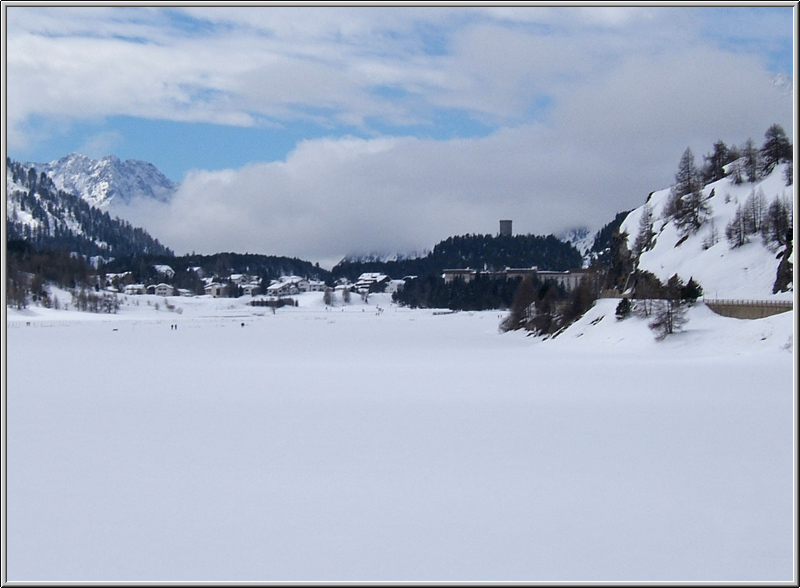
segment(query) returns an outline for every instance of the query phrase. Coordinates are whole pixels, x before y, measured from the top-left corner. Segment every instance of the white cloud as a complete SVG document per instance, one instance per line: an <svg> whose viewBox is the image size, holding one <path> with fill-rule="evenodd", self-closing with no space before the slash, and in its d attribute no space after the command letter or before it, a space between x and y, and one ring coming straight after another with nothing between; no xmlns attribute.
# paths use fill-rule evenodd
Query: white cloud
<svg viewBox="0 0 800 588"><path fill-rule="evenodd" d="M253 163L234 170L189 173L171 206L137 204L125 211L132 222L142 224L167 245L181 252L247 251L288 255L329 262L349 252L420 250L452 234L496 232L499 218L513 218L517 232L549 233L577 225L598 228L620 211L640 205L649 191L667 186L687 144L700 157L718 139L738 143L751 136L758 144L774 121L792 133L792 99L772 91L763 55L722 50L702 32L711 26L704 13L677 8L589 7L429 8L256 8L251 10L200 7L181 9L8 9L8 139L11 146L29 143L27 120L32 115L65 121L118 115L245 126L289 125L301 119L330 129L330 139L301 142L285 161ZM484 138L444 140L379 136L382 126L433 122L442 109L457 109L497 130ZM753 32L776 24L771 14L754 12ZM377 138L369 140L337 136L341 124ZM726 22L718 29L741 31L742 24Z"/></svg>
<svg viewBox="0 0 800 588"><path fill-rule="evenodd" d="M78 152L91 158L99 159L115 151L118 147L124 143L124 138L118 131L110 131L106 132L101 132L89 137L77 151Z"/></svg>
<svg viewBox="0 0 800 588"><path fill-rule="evenodd" d="M122 9L71 7L41 9L17 7L8 10L8 122L13 142L23 141L24 123L30 115L93 118L118 115L235 125L254 125L263 117L282 121L313 119L331 124L362 124L371 117L397 124L430 119L436 107L460 108L496 125L523 120L537 96L581 88L586 78L603 72L628 55L661 53L701 42L698 26L684 16L686 11L619 7L575 8L570 7L462 8L258 8ZM411 98L388 101L371 90L380 85L393 86Z"/></svg>

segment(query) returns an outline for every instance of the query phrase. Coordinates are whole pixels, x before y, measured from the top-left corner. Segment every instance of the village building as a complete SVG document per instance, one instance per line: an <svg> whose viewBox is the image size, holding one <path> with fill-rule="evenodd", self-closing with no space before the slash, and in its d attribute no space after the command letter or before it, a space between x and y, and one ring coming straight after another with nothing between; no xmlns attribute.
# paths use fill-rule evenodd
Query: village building
<svg viewBox="0 0 800 588"><path fill-rule="evenodd" d="M445 269L443 272L443 278L446 283L450 283L458 279L460 279L467 283L471 281L477 274L477 270L469 269Z"/></svg>
<svg viewBox="0 0 800 588"><path fill-rule="evenodd" d="M354 286L354 289L359 292L363 292L378 291L386 287L390 279L387 275L373 272L371 273L362 273L359 277Z"/></svg>
<svg viewBox="0 0 800 588"><path fill-rule="evenodd" d="M252 280L248 275L244 274L230 274L230 281L240 286L244 286L252 281Z"/></svg>
<svg viewBox="0 0 800 588"><path fill-rule="evenodd" d="M577 288L584 279L593 274L591 270L570 270L565 272L547 271L543 271L537 272L538 279L542 282L553 281L569 292Z"/></svg>
<svg viewBox="0 0 800 588"><path fill-rule="evenodd" d="M539 269L535 266L528 268L506 268L505 273L505 277L508 279L523 278L528 276L535 279Z"/></svg>
<svg viewBox="0 0 800 588"><path fill-rule="evenodd" d="M215 298L219 297L223 295L223 285L217 282L210 282L204 286L204 290L205 294Z"/></svg>
<svg viewBox="0 0 800 588"><path fill-rule="evenodd" d="M291 295L299 293L298 285L295 282L287 280L288 281L276 281L266 288L267 295L273 297L279 297Z"/></svg>
<svg viewBox="0 0 800 588"><path fill-rule="evenodd" d="M568 292L574 290L584 279L593 274L592 270L579 269L564 271L555 271L539 270L536 266L529 268L508 268L499 272L479 271L471 269L443 269L443 278L446 283L450 283L457 279L461 279L465 282L470 282L478 275L489 277L511 279L529 277L540 282L552 281L562 287Z"/></svg>
<svg viewBox="0 0 800 588"><path fill-rule="evenodd" d="M158 296L173 296L174 289L171 285L164 283L160 283L155 286L154 294Z"/></svg>
<svg viewBox="0 0 800 588"><path fill-rule="evenodd" d="M320 281L311 280L297 276L282 276L280 279L272 281L269 287L267 287L267 295L276 297L291 295L306 292L323 292L326 286L324 282Z"/></svg>
<svg viewBox="0 0 800 588"><path fill-rule="evenodd" d="M243 295L248 296L255 296L261 293L261 287L260 283L252 282L242 286Z"/></svg>
<svg viewBox="0 0 800 588"><path fill-rule="evenodd" d="M147 290L145 284L129 284L124 286L123 293L126 295L141 295L146 294Z"/></svg>

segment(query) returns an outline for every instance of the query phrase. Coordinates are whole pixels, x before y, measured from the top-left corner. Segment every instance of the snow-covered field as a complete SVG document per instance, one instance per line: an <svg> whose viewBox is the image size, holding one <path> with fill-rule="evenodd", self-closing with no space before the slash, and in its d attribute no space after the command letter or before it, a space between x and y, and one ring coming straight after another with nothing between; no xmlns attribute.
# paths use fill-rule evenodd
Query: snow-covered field
<svg viewBox="0 0 800 588"><path fill-rule="evenodd" d="M499 312L441 314L397 308L383 294L330 310L321 305L322 294L305 294L297 308L250 308L241 301L172 298L173 313L156 297L130 297L117 316L37 309L7 312L7 580L452 581L792 580L794 571L795 425L793 312L751 322L722 318L700 305L691 310L685 331L657 343L642 319L615 320L616 300L603 300L566 333L549 341L498 331Z"/></svg>

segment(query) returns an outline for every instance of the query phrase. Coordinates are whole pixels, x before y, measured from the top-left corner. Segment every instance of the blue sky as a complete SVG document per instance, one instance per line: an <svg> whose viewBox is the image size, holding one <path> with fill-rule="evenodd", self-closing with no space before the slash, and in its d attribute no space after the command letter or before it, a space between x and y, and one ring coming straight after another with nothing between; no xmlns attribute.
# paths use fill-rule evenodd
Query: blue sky
<svg viewBox="0 0 800 588"><path fill-rule="evenodd" d="M678 160L688 145L699 158L719 139L737 144L752 137L759 145L769 124L780 123L793 138L792 96L772 83L777 74L793 76L793 3L764 8L742 7L516 5L504 8L469 6L278 7L269 5L172 7L43 7L6 5L6 155L21 161L48 162L75 151L97 158L108 154L149 161L183 187L164 211L145 204L119 212L180 252L233 250L298 256L328 263L346 253L421 250L452 234L496 232L498 218L513 218L517 232L551 233L582 224L596 230L622 210L639 206L649 192L671 183Z"/></svg>

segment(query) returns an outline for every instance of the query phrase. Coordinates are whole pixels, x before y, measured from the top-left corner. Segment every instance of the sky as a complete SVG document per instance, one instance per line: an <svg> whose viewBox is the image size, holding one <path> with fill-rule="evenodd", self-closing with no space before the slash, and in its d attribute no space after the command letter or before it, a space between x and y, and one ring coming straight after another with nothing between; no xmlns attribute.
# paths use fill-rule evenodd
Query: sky
<svg viewBox="0 0 800 588"><path fill-rule="evenodd" d="M181 187L169 204L139 202L111 211L144 228L177 253L233 251L299 257L329 267L348 254L422 252L451 235L497 233L500 219L513 219L514 233L553 234L581 226L597 231L621 211L639 207L650 192L670 186L684 149L691 148L699 165L718 139L737 146L750 138L760 147L768 126L779 123L794 142L793 73L795 2L760 8L741 6L702 7L657 5L597 6L516 4L505 7L473 5L276 6L268 4L112 7L4 5L6 154L14 160L45 163L75 151L97 159L108 154L150 162ZM789 76L788 84L775 85L776 76Z"/></svg>

